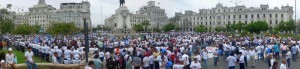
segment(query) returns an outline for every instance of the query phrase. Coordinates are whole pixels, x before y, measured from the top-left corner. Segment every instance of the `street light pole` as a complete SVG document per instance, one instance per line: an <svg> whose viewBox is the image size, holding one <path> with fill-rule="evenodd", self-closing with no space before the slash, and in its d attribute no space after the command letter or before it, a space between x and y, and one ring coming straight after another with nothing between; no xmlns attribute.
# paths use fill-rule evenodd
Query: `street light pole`
<svg viewBox="0 0 300 69"><path fill-rule="evenodd" d="M297 11L296 13L297 9L296 6L297 8L296 1L296 0L295 1L295 21L296 29L296 33L299 33L297 21L297 13L296 15Z"/></svg>
<svg viewBox="0 0 300 69"><path fill-rule="evenodd" d="M89 45L89 39L88 32L89 34L88 30L89 24L88 26L87 19L91 18L89 17L90 13L88 11L84 11L83 13L82 11L82 15L84 24L84 29L85 43L85 58L86 56L85 60L86 58L86 63L88 63L88 59Z"/></svg>

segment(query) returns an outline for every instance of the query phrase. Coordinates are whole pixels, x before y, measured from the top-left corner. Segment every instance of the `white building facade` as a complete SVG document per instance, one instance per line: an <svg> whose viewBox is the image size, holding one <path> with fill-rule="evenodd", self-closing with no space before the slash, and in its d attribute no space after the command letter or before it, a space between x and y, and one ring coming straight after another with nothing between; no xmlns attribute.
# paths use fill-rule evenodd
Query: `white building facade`
<svg viewBox="0 0 300 69"><path fill-rule="evenodd" d="M201 25L203 25L209 28L211 28L212 31L214 31L214 28L220 26L224 26L228 24L232 24L241 23L248 24L257 21L266 21L269 25L270 28L274 28L275 26L279 24L280 21L287 21L293 19L292 17L293 15L293 7L289 6L282 6L280 10L278 7L273 8L275 9L270 9L268 5L260 5L260 7L253 8L255 7L246 8L245 6L225 7L221 4L219 2L215 8L209 9L200 9L198 13L191 11L185 11L185 13L184 14L180 13L176 13L177 16L180 16L180 18L178 22L179 28L180 26L181 31L194 31L194 27Z"/></svg>
<svg viewBox="0 0 300 69"><path fill-rule="evenodd" d="M53 24L51 23L60 22L64 22L68 23L72 22L75 23L76 27L80 28L84 28L84 24L83 15L88 15L87 21L89 27L91 28L90 9L90 3L86 1L82 1L81 3L61 3L60 5L60 9L57 9L51 6L52 5L47 5L45 2L45 0L39 0L38 4L33 6L29 8L29 12L25 12L19 13L16 14L16 18L14 19L14 23L17 25L23 24L34 25L40 25L44 30L51 26Z"/></svg>

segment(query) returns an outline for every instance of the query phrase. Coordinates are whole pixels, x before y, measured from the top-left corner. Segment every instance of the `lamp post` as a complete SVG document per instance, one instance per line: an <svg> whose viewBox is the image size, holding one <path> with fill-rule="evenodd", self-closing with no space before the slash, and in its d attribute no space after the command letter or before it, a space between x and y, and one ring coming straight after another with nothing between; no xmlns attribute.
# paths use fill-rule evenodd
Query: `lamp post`
<svg viewBox="0 0 300 69"><path fill-rule="evenodd" d="M84 29L85 43L85 51L86 63L88 63L88 59L89 45L89 41L88 37L89 39L88 34L88 26L87 19L91 18L89 16L90 13L86 11L85 11L81 13L83 14L82 15L84 23Z"/></svg>
<svg viewBox="0 0 300 69"><path fill-rule="evenodd" d="M297 7L296 2L296 0L295 0L295 21L294 21L296 25L296 33L299 33L298 27L299 27L297 23L297 17L296 16L297 16L296 12L297 14L296 10L297 11L296 5Z"/></svg>

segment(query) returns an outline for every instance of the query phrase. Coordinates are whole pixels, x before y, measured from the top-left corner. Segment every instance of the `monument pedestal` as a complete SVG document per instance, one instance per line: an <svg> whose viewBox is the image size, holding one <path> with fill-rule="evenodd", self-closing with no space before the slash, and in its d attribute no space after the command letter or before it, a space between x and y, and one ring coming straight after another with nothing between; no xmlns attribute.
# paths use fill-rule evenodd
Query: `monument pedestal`
<svg viewBox="0 0 300 69"><path fill-rule="evenodd" d="M130 16L131 16L127 7L126 6L123 6L119 7L116 11L116 22L115 26L117 27L113 28L113 33L116 34L126 34L135 33L133 29L132 28L131 23L130 19L131 20Z"/></svg>

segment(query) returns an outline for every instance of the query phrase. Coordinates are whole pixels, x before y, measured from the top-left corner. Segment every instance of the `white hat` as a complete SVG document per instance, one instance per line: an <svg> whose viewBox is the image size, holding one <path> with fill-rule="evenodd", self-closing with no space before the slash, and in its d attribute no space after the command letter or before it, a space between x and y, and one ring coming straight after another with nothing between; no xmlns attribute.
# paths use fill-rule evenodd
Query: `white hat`
<svg viewBox="0 0 300 69"><path fill-rule="evenodd" d="M4 63L6 61L2 60L1 59L1 63Z"/></svg>
<svg viewBox="0 0 300 69"><path fill-rule="evenodd" d="M12 51L12 48L7 49L10 51Z"/></svg>

